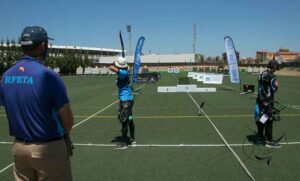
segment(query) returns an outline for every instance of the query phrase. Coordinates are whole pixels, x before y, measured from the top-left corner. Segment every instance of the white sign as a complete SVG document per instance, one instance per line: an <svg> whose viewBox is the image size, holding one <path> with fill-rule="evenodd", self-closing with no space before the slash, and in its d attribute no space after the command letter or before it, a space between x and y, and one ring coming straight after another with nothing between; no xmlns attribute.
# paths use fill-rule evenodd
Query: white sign
<svg viewBox="0 0 300 181"><path fill-rule="evenodd" d="M85 75L89 75L92 74L92 68L90 67L86 67L84 73Z"/></svg>
<svg viewBox="0 0 300 181"><path fill-rule="evenodd" d="M254 73L258 73L259 72L259 68L255 67L254 67L253 71Z"/></svg>
<svg viewBox="0 0 300 181"><path fill-rule="evenodd" d="M177 85L177 92L192 92L196 90L197 89L197 85Z"/></svg>
<svg viewBox="0 0 300 181"><path fill-rule="evenodd" d="M197 80L198 81L202 82L206 84L222 84L223 80L223 74L219 74L205 73L189 73L191 74L187 76L192 76L192 78Z"/></svg>
<svg viewBox="0 0 300 181"><path fill-rule="evenodd" d="M191 77L192 78L194 74L197 74L194 72L188 72L188 77Z"/></svg>
<svg viewBox="0 0 300 181"><path fill-rule="evenodd" d="M82 75L83 73L83 68L82 67L78 67L76 70L76 75Z"/></svg>
<svg viewBox="0 0 300 181"><path fill-rule="evenodd" d="M181 70L177 67L175 67L173 71L175 72L173 73L179 73L180 71Z"/></svg>
<svg viewBox="0 0 300 181"><path fill-rule="evenodd" d="M249 66L247 71L248 73L252 73L253 72L253 68Z"/></svg>
<svg viewBox="0 0 300 181"><path fill-rule="evenodd" d="M162 87L158 87L157 90L159 92L177 92L177 87L175 86L164 86Z"/></svg>
<svg viewBox="0 0 300 181"><path fill-rule="evenodd" d="M202 73L198 73L197 81L199 81L203 82L205 79L207 75L208 74Z"/></svg>
<svg viewBox="0 0 300 181"><path fill-rule="evenodd" d="M100 68L100 74L103 75L104 74L108 74L108 69L106 68Z"/></svg>
<svg viewBox="0 0 300 181"><path fill-rule="evenodd" d="M266 124L264 123L268 120L268 116L265 114L263 114L259 120L261 123Z"/></svg>
<svg viewBox="0 0 300 181"><path fill-rule="evenodd" d="M262 73L265 69L262 67L259 68L259 73Z"/></svg>
<svg viewBox="0 0 300 181"><path fill-rule="evenodd" d="M167 69L168 73L173 73L174 69L171 67L170 67Z"/></svg>
<svg viewBox="0 0 300 181"><path fill-rule="evenodd" d="M100 74L100 70L97 66L97 68L92 68L92 74L96 75Z"/></svg>
<svg viewBox="0 0 300 181"><path fill-rule="evenodd" d="M181 70L177 67L173 68L174 67L170 67L167 69L168 73L179 73L180 71Z"/></svg>
<svg viewBox="0 0 300 181"><path fill-rule="evenodd" d="M157 92L161 93L165 93L182 92L216 92L216 88L212 87L213 88L197 88L197 85L178 85L176 86L169 86L157 87Z"/></svg>
<svg viewBox="0 0 300 181"><path fill-rule="evenodd" d="M200 74L196 73L192 75L194 76L192 78L196 80L197 80L199 75Z"/></svg>
<svg viewBox="0 0 300 181"><path fill-rule="evenodd" d="M60 73L60 68L56 67L58 68L55 68L52 70L58 74Z"/></svg>
<svg viewBox="0 0 300 181"><path fill-rule="evenodd" d="M207 74L205 77L204 81L202 82L205 84L222 84L223 80L223 74Z"/></svg>

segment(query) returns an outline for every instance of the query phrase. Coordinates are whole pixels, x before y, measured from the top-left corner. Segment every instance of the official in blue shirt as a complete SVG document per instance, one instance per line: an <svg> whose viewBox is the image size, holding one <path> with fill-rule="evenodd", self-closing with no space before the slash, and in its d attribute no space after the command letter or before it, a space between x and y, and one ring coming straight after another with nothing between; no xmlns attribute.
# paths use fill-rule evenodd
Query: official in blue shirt
<svg viewBox="0 0 300 181"><path fill-rule="evenodd" d="M47 33L42 27L36 26L29 26L22 31L20 43L23 51L23 56L11 67L3 74L1 82L0 102L5 108L9 124L9 131L11 136L15 137L15 142L13 146L14 164L14 174L15 180L28 180L32 181L39 180L62 180L60 181L72 180L71 168L69 157L71 153L71 143L69 135L73 124L73 117L64 83L56 73L43 65L43 61L48 57L48 37Z"/></svg>
<svg viewBox="0 0 300 181"><path fill-rule="evenodd" d="M122 125L122 137L119 143L117 144L116 149L125 149L127 148L127 144L129 141L129 144L134 145L136 144L135 137L135 128L132 115L132 110L134 102L133 97L133 91L131 86L130 85L130 79L127 62L125 58L121 57L119 57L114 63L115 65L110 66L109 69L114 72L118 75L116 83L118 88L118 93L120 102L119 107L119 111L118 118L120 122ZM129 140L127 138L128 130L128 126L129 128L130 135Z"/></svg>

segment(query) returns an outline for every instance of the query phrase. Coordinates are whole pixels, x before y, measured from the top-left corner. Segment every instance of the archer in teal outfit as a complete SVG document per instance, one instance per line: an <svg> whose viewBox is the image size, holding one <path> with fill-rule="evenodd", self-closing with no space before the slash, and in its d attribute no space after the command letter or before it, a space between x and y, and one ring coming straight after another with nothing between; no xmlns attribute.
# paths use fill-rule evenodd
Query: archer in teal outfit
<svg viewBox="0 0 300 181"><path fill-rule="evenodd" d="M135 139L135 128L132 116L132 112L133 104L134 104L132 87L130 85L130 79L127 62L125 58L121 57L119 57L115 63L115 65L110 66L109 69L114 72L118 75L116 82L118 89L118 93L120 102L119 107L118 118L120 122L122 125L122 135L120 143L118 143L116 148L119 149L125 149L127 148L128 138L127 140L128 128L129 128L130 137L129 140L129 144L134 145L136 144Z"/></svg>

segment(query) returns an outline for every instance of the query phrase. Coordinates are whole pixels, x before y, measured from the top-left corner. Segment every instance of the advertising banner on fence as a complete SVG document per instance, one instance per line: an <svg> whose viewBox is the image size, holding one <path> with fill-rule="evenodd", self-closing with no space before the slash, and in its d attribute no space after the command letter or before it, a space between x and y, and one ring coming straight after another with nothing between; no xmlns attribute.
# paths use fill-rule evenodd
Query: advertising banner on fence
<svg viewBox="0 0 300 181"><path fill-rule="evenodd" d="M222 84L223 80L223 74L208 74L206 75L205 75L203 83L206 84Z"/></svg>

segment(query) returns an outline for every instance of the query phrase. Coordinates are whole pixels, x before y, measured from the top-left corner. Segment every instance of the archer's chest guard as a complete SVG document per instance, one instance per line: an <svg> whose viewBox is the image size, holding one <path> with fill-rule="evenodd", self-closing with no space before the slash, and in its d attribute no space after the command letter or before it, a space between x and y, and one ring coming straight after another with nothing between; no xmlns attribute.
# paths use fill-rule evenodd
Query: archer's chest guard
<svg viewBox="0 0 300 181"><path fill-rule="evenodd" d="M274 102L274 93L275 93L277 89L276 82L276 77L271 71L267 70L263 72L262 72L259 77L258 84L258 99L264 103L265 104L269 104L273 102Z"/></svg>
<svg viewBox="0 0 300 181"><path fill-rule="evenodd" d="M130 85L130 80L129 76L126 76L126 77L122 79L118 78L117 79L116 83L118 87L118 88L122 88L126 86Z"/></svg>

